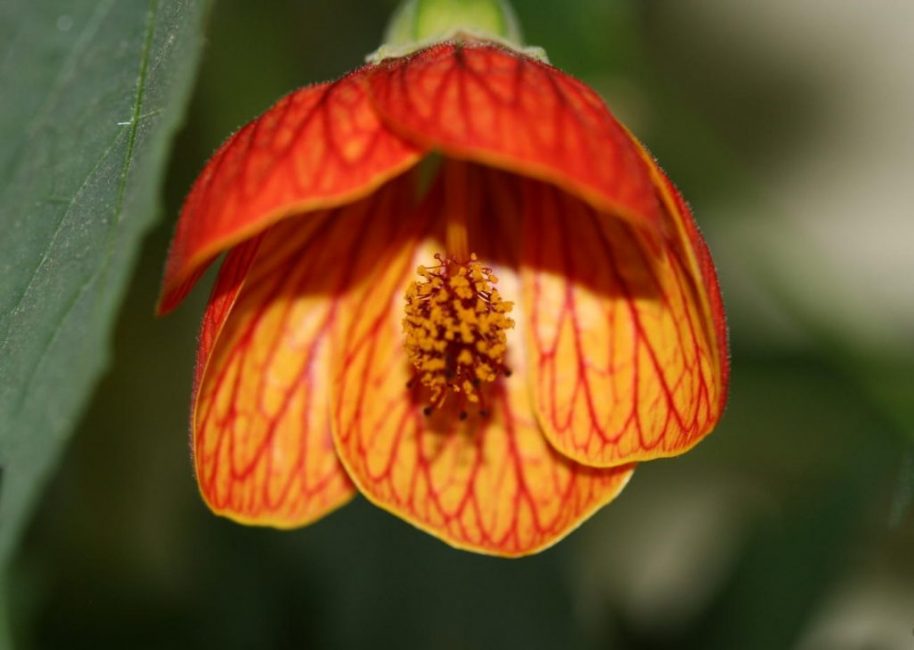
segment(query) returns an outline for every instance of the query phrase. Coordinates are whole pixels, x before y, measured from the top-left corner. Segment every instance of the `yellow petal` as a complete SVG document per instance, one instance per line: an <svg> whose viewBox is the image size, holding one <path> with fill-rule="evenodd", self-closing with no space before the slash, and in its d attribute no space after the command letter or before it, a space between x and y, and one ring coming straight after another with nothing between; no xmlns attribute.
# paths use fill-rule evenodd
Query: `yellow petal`
<svg viewBox="0 0 914 650"><path fill-rule="evenodd" d="M599 213L579 200L552 187L529 180L525 186L523 243L521 253L525 318L527 322L531 388L538 418L550 442L562 453L584 464L604 467L684 453L709 432L720 416L725 381L720 370L721 351L710 316L708 288L682 253L684 244L673 238L675 246L651 237L623 220Z"/></svg>
<svg viewBox="0 0 914 650"><path fill-rule="evenodd" d="M632 473L632 468L596 469L582 466L560 455L546 442L531 410L519 332L511 331L509 358L514 374L486 387L487 417L472 409L466 421L459 420L456 399L428 418L423 413L422 387L405 388L411 376L402 343L401 322L404 292L418 264L427 263L440 248L427 240L418 251L407 249L393 250L377 263L378 274L360 290L347 295L334 335L333 425L338 452L353 481L372 502L456 547L500 556L516 556L534 553L557 542L621 491ZM519 284L511 270L496 267L500 291L506 298L517 294Z"/></svg>
<svg viewBox="0 0 914 650"><path fill-rule="evenodd" d="M387 235L390 218L377 219L379 213L391 214L390 206L408 184L401 180L359 203L278 224L258 238L234 250L224 265L204 321L193 410L193 450L198 482L204 498L213 511L244 523L288 527L305 525L350 500L355 490L336 457L329 425L330 329L341 314L339 297L352 281L353 259L374 257L374 247Z"/></svg>

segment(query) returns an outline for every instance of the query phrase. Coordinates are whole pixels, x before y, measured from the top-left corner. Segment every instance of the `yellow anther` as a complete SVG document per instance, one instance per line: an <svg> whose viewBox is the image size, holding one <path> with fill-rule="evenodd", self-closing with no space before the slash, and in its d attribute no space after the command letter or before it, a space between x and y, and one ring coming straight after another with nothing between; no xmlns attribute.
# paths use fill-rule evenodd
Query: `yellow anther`
<svg viewBox="0 0 914 650"><path fill-rule="evenodd" d="M506 331L514 326L514 321L506 315L513 309L513 303L503 300L494 285L498 280L491 270L483 266L473 254L468 262L462 263L436 256L439 264L433 267L419 266L417 270L420 280L413 282L407 290L403 323L404 343L408 358L416 370L416 379L430 390L430 406L439 407L450 392L459 393L465 402L479 403L481 382L494 382L500 374L509 375L503 363L507 348Z"/></svg>

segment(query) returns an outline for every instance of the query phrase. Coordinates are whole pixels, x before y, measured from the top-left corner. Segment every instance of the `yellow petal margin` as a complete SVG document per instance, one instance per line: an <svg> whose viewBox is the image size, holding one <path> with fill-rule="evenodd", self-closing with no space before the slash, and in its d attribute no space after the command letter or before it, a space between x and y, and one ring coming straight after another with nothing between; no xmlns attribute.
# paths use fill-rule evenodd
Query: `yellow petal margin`
<svg viewBox="0 0 914 650"><path fill-rule="evenodd" d="M679 454L690 448L712 429L720 415L724 383L720 371L720 354L708 304L707 289L681 251L688 244L668 245L616 217L602 214L576 198L545 184L527 181L524 192L524 230L521 257L524 315L528 329L527 343L532 394L537 415L545 433L558 451L582 463L605 467Z"/></svg>
<svg viewBox="0 0 914 650"><path fill-rule="evenodd" d="M334 370L333 423L338 452L353 481L370 501L458 548L502 556L518 556L534 553L557 542L623 489L632 472L631 467L599 469L585 467L562 456L547 443L533 413L526 381L520 331L512 330L509 340L512 377L493 384L487 396L488 417L473 410L465 421L459 420L455 400L429 417L422 414L424 404L420 388L406 389L411 374L402 345L401 323L404 291L419 263L428 263L442 248L428 239L418 249L395 249L376 263L379 272L370 282L346 296L334 334ZM519 289L514 271L492 264L500 278L499 289L506 298L515 295Z"/></svg>
<svg viewBox="0 0 914 650"><path fill-rule="evenodd" d="M217 513L241 522L285 528L306 525L348 501L356 492L335 454L329 423L330 329L340 316L340 296L354 280L354 260L373 257L371 235L386 243L389 233L376 230L376 213L387 212L406 181L397 181L370 198L339 209L316 213L277 224L258 239L233 251L224 264L204 322L193 411L193 452L199 487L207 504Z"/></svg>

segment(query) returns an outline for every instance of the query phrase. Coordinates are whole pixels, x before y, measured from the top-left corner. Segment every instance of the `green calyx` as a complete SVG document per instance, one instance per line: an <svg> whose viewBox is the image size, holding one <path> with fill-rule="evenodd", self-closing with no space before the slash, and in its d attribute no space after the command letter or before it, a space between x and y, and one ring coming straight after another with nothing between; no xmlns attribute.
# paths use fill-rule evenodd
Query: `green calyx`
<svg viewBox="0 0 914 650"><path fill-rule="evenodd" d="M368 62L375 63L388 58L404 56L439 42L450 41L490 41L546 61L545 52L540 48L525 47L517 19L507 0L404 0L393 15L388 25L382 46L367 57Z"/></svg>

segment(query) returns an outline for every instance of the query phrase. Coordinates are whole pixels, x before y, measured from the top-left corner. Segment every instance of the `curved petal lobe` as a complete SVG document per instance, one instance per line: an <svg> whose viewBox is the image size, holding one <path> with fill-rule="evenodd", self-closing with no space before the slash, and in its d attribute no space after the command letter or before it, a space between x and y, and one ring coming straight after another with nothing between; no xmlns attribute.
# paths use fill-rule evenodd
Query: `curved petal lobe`
<svg viewBox="0 0 914 650"><path fill-rule="evenodd" d="M222 251L268 227L280 219L303 212L343 204L366 195L418 160L421 152L396 136L380 123L368 101L361 80L361 70L338 81L308 87L287 96L231 137L214 155L196 181L184 205L168 257L159 308L160 314L171 310L183 299L207 264Z"/></svg>
<svg viewBox="0 0 914 650"><path fill-rule="evenodd" d="M448 155L471 160L554 183L603 210L620 215L641 226L659 226L663 213L653 186L649 168L629 133L618 123L595 92L577 80L544 63L493 45L446 43L429 48L410 57L386 61L365 70L372 98L382 118L396 131L420 146L442 150Z"/></svg>
<svg viewBox="0 0 914 650"><path fill-rule="evenodd" d="M420 389L407 390L410 373L401 343L402 294L417 264L432 258L435 248L426 247L419 255L400 251L380 266L384 271L373 286L347 296L344 320L340 320L335 335L336 360L333 405L334 433L340 457L360 491L374 503L456 547L507 557L534 553L557 542L621 491L632 473L632 468L594 469L570 461L551 448L540 431L529 402L521 354L509 358L515 375L490 386L487 399L491 414L485 418L474 412L462 422L455 409L445 408L426 418ZM498 269L503 295L514 294L510 272ZM518 335L508 340L514 352L520 348Z"/></svg>
<svg viewBox="0 0 914 650"><path fill-rule="evenodd" d="M525 185L524 208L525 227L521 252L524 316L528 326L527 342L532 393L538 418L550 442L563 454L585 464L604 467L679 454L690 448L711 430L721 414L725 380L720 373L720 349L708 308L708 288L681 256L682 247L660 242L621 220L600 213L571 196L531 180Z"/></svg>
<svg viewBox="0 0 914 650"><path fill-rule="evenodd" d="M389 241L389 218L376 219L379 212L390 213L398 188L393 186L360 203L284 222L232 252L224 265L204 322L198 364L193 415L193 446L195 467L201 492L213 511L244 523L289 527L307 524L348 501L355 491L336 456L329 424L330 329L340 316L340 296L354 280L352 259L372 255L371 240Z"/></svg>

